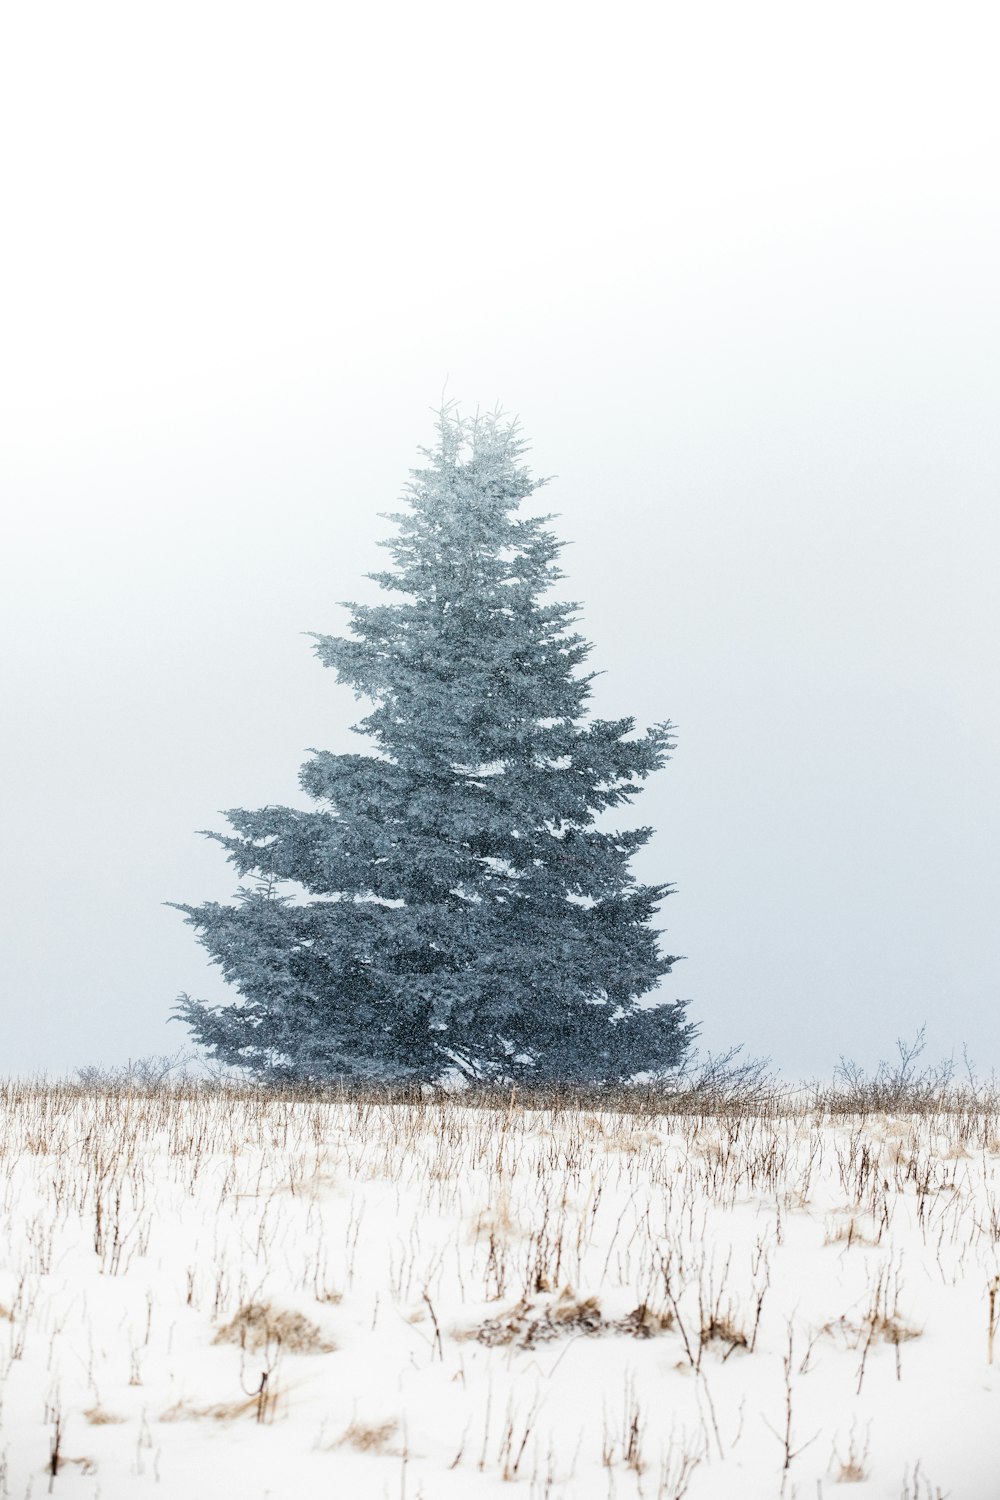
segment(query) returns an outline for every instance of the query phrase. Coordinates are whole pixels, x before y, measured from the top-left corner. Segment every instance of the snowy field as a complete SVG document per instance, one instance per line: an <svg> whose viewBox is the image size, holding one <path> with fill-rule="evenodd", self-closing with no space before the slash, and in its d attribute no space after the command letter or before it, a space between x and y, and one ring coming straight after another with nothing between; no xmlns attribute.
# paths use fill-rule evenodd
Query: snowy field
<svg viewBox="0 0 1000 1500"><path fill-rule="evenodd" d="M505 1108L279 1100L215 1091L137 1093L9 1084L2 1088L0 1274L0 1497L238 1496L410 1500L522 1495L528 1500L883 1497L887 1500L995 1500L1000 1494L1000 1381L991 1343L1000 1315L1000 1125L994 1105L910 1114L837 1115L800 1105L673 1115Z"/></svg>

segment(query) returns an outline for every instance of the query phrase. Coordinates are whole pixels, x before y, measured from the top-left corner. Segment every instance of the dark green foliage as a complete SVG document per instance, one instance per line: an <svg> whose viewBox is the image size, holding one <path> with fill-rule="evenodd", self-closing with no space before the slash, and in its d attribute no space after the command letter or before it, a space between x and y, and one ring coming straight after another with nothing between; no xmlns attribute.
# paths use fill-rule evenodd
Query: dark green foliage
<svg viewBox="0 0 1000 1500"><path fill-rule="evenodd" d="M541 485L518 460L525 450L514 425L495 417L464 421L449 407L438 416L438 445L412 475L396 535L385 543L395 566L372 576L391 598L378 606L351 604L350 638L315 636L317 656L374 708L355 728L375 743L375 755L314 753L299 777L316 810L277 807L227 812L232 834L214 834L241 876L254 876L233 905L181 906L243 1003L215 1009L183 996L178 1009L213 1056L271 1078L362 1077L435 1080L455 1065L472 1076L543 1081L615 1080L680 1064L693 1034L680 1003L638 1006L675 960L660 953L651 920L668 887L636 884L628 862L653 831L599 832L596 816L631 799L669 755L669 722L635 736L634 721L585 719L593 674L578 673L591 648L573 629L577 605L542 600L560 574L550 516L522 518L517 507Z"/></svg>

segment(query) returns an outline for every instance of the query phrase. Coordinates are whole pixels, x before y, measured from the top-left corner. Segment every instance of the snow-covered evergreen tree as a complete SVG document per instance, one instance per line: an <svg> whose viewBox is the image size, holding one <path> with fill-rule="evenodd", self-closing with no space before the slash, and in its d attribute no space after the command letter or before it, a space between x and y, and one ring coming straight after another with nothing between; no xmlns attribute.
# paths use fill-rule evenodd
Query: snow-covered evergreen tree
<svg viewBox="0 0 1000 1500"><path fill-rule="evenodd" d="M578 673L591 647L571 629L578 606L543 597L557 578L560 544L546 526L552 516L521 517L517 509L541 485L519 461L526 449L515 424L496 416L466 420L450 406L439 413L436 448L421 450L426 466L413 472L388 550L395 566L371 575L390 598L377 606L351 604L350 639L317 635L316 653L372 710L355 728L375 744L374 754L314 753L299 778L316 807L228 811L232 835L214 834L247 884L234 905L180 906L242 1001L216 1008L182 995L178 1008L198 1041L218 1059L269 1077L435 1079L454 1066L477 1077L547 1081L615 1080L680 1064L693 1035L681 1002L642 1005L675 960L661 954L651 920L669 887L636 883L628 863L653 830L599 831L598 815L631 799L672 748L669 721L635 737L633 718L608 722L585 715L593 673Z"/></svg>

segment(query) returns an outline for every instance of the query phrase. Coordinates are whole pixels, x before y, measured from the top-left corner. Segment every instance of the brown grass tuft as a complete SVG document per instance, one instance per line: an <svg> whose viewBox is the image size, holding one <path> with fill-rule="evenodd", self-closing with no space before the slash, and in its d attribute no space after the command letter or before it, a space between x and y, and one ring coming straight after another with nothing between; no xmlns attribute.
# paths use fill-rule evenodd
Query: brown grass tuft
<svg viewBox="0 0 1000 1500"><path fill-rule="evenodd" d="M213 1343L232 1343L250 1351L256 1351L270 1344L279 1344L285 1350L298 1353L326 1353L335 1351L336 1345L325 1338L313 1323L298 1312L277 1310L269 1303L249 1303L243 1305L229 1322L217 1332Z"/></svg>
<svg viewBox="0 0 1000 1500"><path fill-rule="evenodd" d="M858 1227L857 1220L852 1216L847 1223L840 1223L835 1230L828 1229L824 1238L824 1245L844 1244L849 1248L854 1245L872 1246L875 1242Z"/></svg>
<svg viewBox="0 0 1000 1500"><path fill-rule="evenodd" d="M351 1422L335 1446L349 1446L360 1452L370 1452L378 1454L395 1453L399 1451L389 1446L398 1431L398 1423L391 1419L382 1423L362 1423L356 1420Z"/></svg>
<svg viewBox="0 0 1000 1500"><path fill-rule="evenodd" d="M489 1347L512 1345L525 1349L571 1334L591 1334L603 1331L604 1323L597 1297L578 1300L571 1289L567 1288L548 1304L523 1298L506 1314L485 1321L471 1336Z"/></svg>
<svg viewBox="0 0 1000 1500"><path fill-rule="evenodd" d="M648 1338L668 1330L674 1322L672 1312L657 1313L642 1303L622 1318L611 1320L604 1317L597 1297L578 1298L569 1286L553 1299L546 1301L523 1298L504 1315L487 1320L477 1328L458 1336L474 1338L490 1347L512 1345L526 1349L567 1336L623 1333L638 1338Z"/></svg>
<svg viewBox="0 0 1000 1500"><path fill-rule="evenodd" d="M613 1330L622 1332L637 1338L648 1338L670 1330L674 1324L674 1314L668 1309L660 1313L654 1312L647 1304L641 1303L627 1315L610 1326Z"/></svg>
<svg viewBox="0 0 1000 1500"><path fill-rule="evenodd" d="M749 1341L746 1333L733 1322L730 1316L724 1314L711 1317L701 1329L701 1338L704 1345L713 1342L723 1342L730 1346L730 1351L737 1348L749 1349Z"/></svg>
<svg viewBox="0 0 1000 1500"><path fill-rule="evenodd" d="M107 1425L124 1423L127 1419L107 1411L99 1406L95 1406L83 1412L83 1414L87 1421L93 1425Z"/></svg>
<svg viewBox="0 0 1000 1500"><path fill-rule="evenodd" d="M842 1459L835 1449L833 1454L838 1466L833 1483L842 1484L863 1483L870 1477L868 1467L869 1441L867 1434L862 1446L853 1427L852 1428L847 1457Z"/></svg>
<svg viewBox="0 0 1000 1500"><path fill-rule="evenodd" d="M896 1345L913 1340L921 1336L923 1330L913 1326L897 1315L874 1318L871 1325L872 1329L873 1342L883 1342Z"/></svg>
<svg viewBox="0 0 1000 1500"><path fill-rule="evenodd" d="M824 1325L822 1332L829 1336L842 1335L848 1347L856 1348L866 1344L885 1343L896 1346L920 1337L924 1331L908 1323L898 1314L884 1315L880 1314L857 1321L843 1316Z"/></svg>
<svg viewBox="0 0 1000 1500"><path fill-rule="evenodd" d="M219 1421L229 1421L252 1415L257 1418L259 1404L258 1397L254 1396L239 1401L218 1403L199 1407L184 1401L179 1401L162 1413L158 1420L164 1423L209 1419Z"/></svg>

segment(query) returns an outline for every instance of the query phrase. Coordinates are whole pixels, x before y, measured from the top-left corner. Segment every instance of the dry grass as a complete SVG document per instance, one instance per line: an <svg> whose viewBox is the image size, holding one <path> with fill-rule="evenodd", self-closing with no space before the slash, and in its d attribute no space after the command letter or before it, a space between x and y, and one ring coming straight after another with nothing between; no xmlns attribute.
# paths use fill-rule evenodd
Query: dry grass
<svg viewBox="0 0 1000 1500"><path fill-rule="evenodd" d="M363 1453L386 1454L397 1454L401 1451L392 1444L399 1431L398 1424L394 1419L380 1423L365 1423L354 1419L348 1426L334 1446L339 1447L346 1446Z"/></svg>
<svg viewBox="0 0 1000 1500"><path fill-rule="evenodd" d="M78 1070L77 1081L59 1084L60 1089L89 1096L114 1094L136 1100L161 1097L167 1093L190 1099L221 1095L235 1102L302 1103L421 1106L431 1100L442 1106L456 1103L465 1110L544 1112L558 1116L566 1112L590 1111L589 1124L600 1118L606 1125L609 1114L639 1122L676 1114L712 1116L750 1110L759 1113L781 1112L791 1091L776 1080L763 1060L739 1061L739 1047L723 1055L696 1060L689 1069L653 1083L634 1085L586 1083L474 1083L458 1094L447 1088L419 1082L379 1082L349 1078L258 1081L235 1073L210 1077L189 1073L177 1057L141 1059L121 1068L86 1067ZM611 1133L613 1146L628 1151L637 1149L637 1144L619 1124Z"/></svg>
<svg viewBox="0 0 1000 1500"><path fill-rule="evenodd" d="M571 1464L604 1466L625 1500L639 1477L650 1500L682 1494L695 1464L725 1463L745 1426L739 1409L727 1405L737 1362L764 1421L788 1433L774 1383L788 1319L795 1319L796 1352L787 1389L809 1394L812 1368L839 1373L846 1410L855 1409L867 1365L876 1391L903 1358L927 1380L925 1350L905 1347L973 1282L1000 1285L1000 1089L952 1080L842 1077L834 1089L782 1089L759 1073L680 1080L672 1088L437 1091L313 1085L279 1088L134 1073L72 1084L0 1083L0 1234L7 1248L2 1343L6 1420L27 1377L36 1382L23 1408L37 1424L58 1370L67 1417L105 1426L119 1421L95 1401L136 1412L125 1384L144 1387L140 1402L163 1423L273 1421L281 1359L333 1351L323 1309L341 1304L352 1347L329 1365L300 1363L295 1412L322 1392L328 1407L315 1418L343 1449L408 1455L396 1421L346 1423L354 1406L381 1414L383 1390L359 1394L349 1383L361 1366L375 1370L402 1414L405 1382L441 1376L434 1439L414 1446L453 1455L459 1479L506 1478L559 1500L575 1495ZM556 1393L575 1360L603 1373L572 1402L562 1430L556 1400L536 1411L531 1386L541 1369ZM214 1339L219 1386L179 1401L174 1373ZM869 1464L853 1451L825 1471L826 1482L861 1483ZM1000 1314L984 1292L976 1358L991 1354ZM102 1303L51 1291L76 1274L100 1278ZM811 1437L811 1424L796 1416L789 1465ZM664 1431L658 1391L673 1405L681 1435ZM824 1294L802 1284L803 1247ZM622 1403L622 1361L640 1377ZM420 1471L425 1493L436 1493L432 1473Z"/></svg>
<svg viewBox="0 0 1000 1500"><path fill-rule="evenodd" d="M869 1439L867 1435L864 1442L861 1446L856 1433L852 1428L847 1456L841 1459L835 1452L834 1461L837 1465L833 1483L842 1484L864 1483L870 1476L869 1465Z"/></svg>
<svg viewBox="0 0 1000 1500"><path fill-rule="evenodd" d="M94 1406L84 1411L83 1415L90 1424L96 1426L117 1425L123 1423L128 1419L110 1412L99 1406Z"/></svg>
<svg viewBox="0 0 1000 1500"><path fill-rule="evenodd" d="M915 1327L897 1315L858 1319L853 1319L845 1315L824 1325L822 1332L831 1337L841 1337L849 1348L859 1348L865 1345L882 1343L895 1346L917 1339L922 1335L923 1330Z"/></svg>
<svg viewBox="0 0 1000 1500"><path fill-rule="evenodd" d="M607 1326L601 1314L598 1299L594 1296L578 1300L569 1287L550 1301L522 1299L505 1314L486 1320L470 1335L489 1347L512 1345L525 1349L534 1348L537 1344L577 1334L593 1334L605 1331Z"/></svg>
<svg viewBox="0 0 1000 1500"><path fill-rule="evenodd" d="M76 1468L83 1476L91 1476L97 1472L97 1461L90 1456L66 1456L60 1455L46 1466L51 1478L69 1468Z"/></svg>
<svg viewBox="0 0 1000 1500"><path fill-rule="evenodd" d="M599 1299L595 1296L580 1298L567 1286L554 1298L523 1298L506 1313L485 1321L472 1330L459 1330L457 1338L473 1338L489 1347L511 1345L523 1349L531 1349L540 1344L571 1337L622 1334L643 1339L665 1332L674 1325L671 1311L655 1312L643 1302L622 1318L608 1319L602 1315Z"/></svg>
<svg viewBox="0 0 1000 1500"><path fill-rule="evenodd" d="M614 1330L636 1338L644 1339L668 1332L674 1327L675 1320L673 1314L669 1309L655 1313L646 1303L640 1303L637 1307L613 1324Z"/></svg>
<svg viewBox="0 0 1000 1500"><path fill-rule="evenodd" d="M161 1423L210 1420L221 1422L228 1422L250 1417L258 1420L259 1403L256 1395L239 1400L228 1402L211 1403L207 1405L196 1405L187 1401L179 1401L161 1413L158 1419Z"/></svg>
<svg viewBox="0 0 1000 1500"><path fill-rule="evenodd" d="M713 1316L701 1328L701 1338L704 1345L718 1342L726 1344L730 1350L749 1348L750 1340L746 1332L738 1326L731 1315L724 1314L720 1316Z"/></svg>
<svg viewBox="0 0 1000 1500"><path fill-rule="evenodd" d="M235 1344L248 1351L255 1352L277 1344L282 1350L295 1353L312 1354L335 1352L336 1345L322 1334L315 1324L298 1312L275 1309L270 1303L251 1302L241 1306L231 1320L216 1332L214 1342Z"/></svg>
<svg viewBox="0 0 1000 1500"><path fill-rule="evenodd" d="M824 1245L844 1244L849 1249L852 1245L871 1246L876 1242L860 1228L857 1220L853 1213L846 1223L839 1223L833 1231L828 1230L824 1239Z"/></svg>

